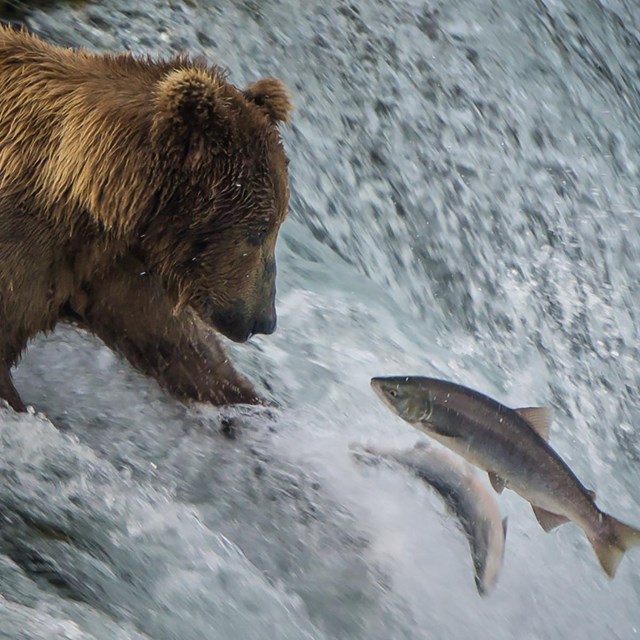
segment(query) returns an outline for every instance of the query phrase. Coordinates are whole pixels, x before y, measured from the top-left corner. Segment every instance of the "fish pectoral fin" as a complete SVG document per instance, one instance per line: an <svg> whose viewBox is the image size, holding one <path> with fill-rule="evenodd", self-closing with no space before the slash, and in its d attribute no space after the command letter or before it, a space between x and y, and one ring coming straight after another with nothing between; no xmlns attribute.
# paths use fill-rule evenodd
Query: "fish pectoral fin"
<svg viewBox="0 0 640 640"><path fill-rule="evenodd" d="M531 505L536 518L545 532L549 532L561 525L569 521L569 518L546 510L535 505Z"/></svg>
<svg viewBox="0 0 640 640"><path fill-rule="evenodd" d="M546 441L549 441L549 433L552 414L551 409L544 407L527 407L525 408L520 408L515 410L531 427L536 433Z"/></svg>
<svg viewBox="0 0 640 640"><path fill-rule="evenodd" d="M491 484L493 488L498 494L502 493L506 485L505 480L493 471L489 471L488 476Z"/></svg>

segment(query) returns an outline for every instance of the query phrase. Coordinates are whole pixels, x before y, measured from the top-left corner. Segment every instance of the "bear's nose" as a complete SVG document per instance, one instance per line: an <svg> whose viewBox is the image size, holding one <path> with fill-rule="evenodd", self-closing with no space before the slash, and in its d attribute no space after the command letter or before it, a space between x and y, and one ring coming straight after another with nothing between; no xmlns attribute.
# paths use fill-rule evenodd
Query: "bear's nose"
<svg viewBox="0 0 640 640"><path fill-rule="evenodd" d="M266 316L260 318L254 323L252 331L253 334L271 334L275 331L277 323L277 317L275 313L274 314Z"/></svg>

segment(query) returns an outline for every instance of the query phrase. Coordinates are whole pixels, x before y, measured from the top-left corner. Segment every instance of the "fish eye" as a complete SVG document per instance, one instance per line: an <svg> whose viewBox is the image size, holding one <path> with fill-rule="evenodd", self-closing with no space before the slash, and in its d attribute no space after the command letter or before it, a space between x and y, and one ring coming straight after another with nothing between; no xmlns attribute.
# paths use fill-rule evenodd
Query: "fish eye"
<svg viewBox="0 0 640 640"><path fill-rule="evenodd" d="M398 394L397 389L396 389L393 388L388 391L389 395L394 398L397 397Z"/></svg>

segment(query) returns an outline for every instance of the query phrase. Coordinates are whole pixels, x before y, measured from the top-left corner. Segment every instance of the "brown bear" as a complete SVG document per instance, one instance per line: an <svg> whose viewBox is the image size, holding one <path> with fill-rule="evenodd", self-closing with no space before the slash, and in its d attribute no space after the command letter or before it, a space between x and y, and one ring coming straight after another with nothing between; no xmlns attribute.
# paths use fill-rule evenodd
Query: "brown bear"
<svg viewBox="0 0 640 640"><path fill-rule="evenodd" d="M179 57L166 61L136 58L128 54L104 55L55 47L28 33L0 25L0 396L18 411L25 408L9 373L32 336L53 330L59 320L71 322L92 332L176 397L219 404L262 402L253 385L233 369L215 332L242 343L255 333L270 334L276 329L274 244L288 207L288 163L277 126L288 121L291 105L288 92L277 79L262 79L240 90L230 83L221 69L202 60Z"/></svg>

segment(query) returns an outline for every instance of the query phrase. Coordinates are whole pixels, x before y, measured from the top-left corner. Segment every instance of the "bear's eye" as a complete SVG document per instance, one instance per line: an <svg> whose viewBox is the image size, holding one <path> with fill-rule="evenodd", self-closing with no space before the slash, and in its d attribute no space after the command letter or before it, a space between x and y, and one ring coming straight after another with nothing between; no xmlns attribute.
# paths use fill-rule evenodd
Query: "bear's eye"
<svg viewBox="0 0 640 640"><path fill-rule="evenodd" d="M262 227L253 231L249 238L249 240L253 245L258 246L262 244L267 235L267 227Z"/></svg>

